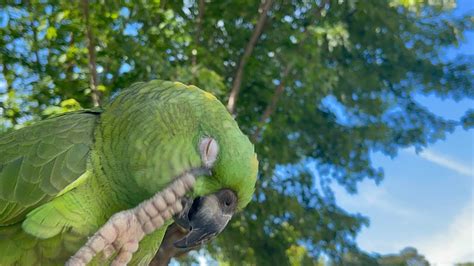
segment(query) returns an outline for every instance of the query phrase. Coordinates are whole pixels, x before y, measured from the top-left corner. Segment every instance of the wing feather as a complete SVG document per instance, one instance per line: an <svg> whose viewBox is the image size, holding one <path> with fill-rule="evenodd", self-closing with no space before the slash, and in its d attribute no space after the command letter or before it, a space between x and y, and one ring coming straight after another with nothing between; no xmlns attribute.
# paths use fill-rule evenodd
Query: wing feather
<svg viewBox="0 0 474 266"><path fill-rule="evenodd" d="M66 114L47 119L30 126L0 136L0 226L14 223L23 220L27 212L50 200L78 178L86 171L87 163L93 142L93 134L100 112L96 111L80 111Z"/></svg>

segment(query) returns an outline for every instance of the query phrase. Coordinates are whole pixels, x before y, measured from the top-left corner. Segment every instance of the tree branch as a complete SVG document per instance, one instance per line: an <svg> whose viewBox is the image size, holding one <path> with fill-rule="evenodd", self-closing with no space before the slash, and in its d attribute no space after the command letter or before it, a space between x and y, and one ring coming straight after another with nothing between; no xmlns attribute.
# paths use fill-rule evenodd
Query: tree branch
<svg viewBox="0 0 474 266"><path fill-rule="evenodd" d="M284 91L286 79L288 75L292 68L292 64L289 64L284 70L281 75L280 78L280 82L276 88L274 94L273 94L269 104L266 107L262 115L255 131L252 135L250 139L253 143L256 143L258 137L265 124L275 110L279 99L283 92Z"/></svg>
<svg viewBox="0 0 474 266"><path fill-rule="evenodd" d="M10 71L8 67L6 62L2 62L2 72L6 86L7 89L6 92L7 97L5 102L2 104L2 108L5 110L9 109L13 109L13 113L10 114L9 112L4 112L5 117L9 118L10 119L12 124L14 125L18 124L18 117L19 117L18 113L15 109L14 103L15 91L12 85L14 78L10 75L9 74Z"/></svg>
<svg viewBox="0 0 474 266"><path fill-rule="evenodd" d="M31 22L30 20L29 26L31 30L33 33L33 42L31 46L31 50L32 50L35 56L35 65L37 73L40 77L41 78L43 73L41 65L39 58L39 54L38 52L39 48L38 35L38 31L37 27L34 26L34 22L36 18L35 10L32 6L30 1L26 1L24 2L31 17Z"/></svg>
<svg viewBox="0 0 474 266"><path fill-rule="evenodd" d="M38 39L38 35L37 26L36 28L33 24L33 22L31 22L30 26L33 32L33 45L32 49L35 55L35 64L37 73L41 78L43 73L40 61L39 52L38 53L39 48Z"/></svg>
<svg viewBox="0 0 474 266"><path fill-rule="evenodd" d="M71 59L66 65L65 70L66 68L66 76L68 81L71 81L72 79L71 77L72 75L74 63L74 59ZM69 49L71 49L74 45L74 34L72 31L70 36L71 38L69 44Z"/></svg>
<svg viewBox="0 0 474 266"><path fill-rule="evenodd" d="M89 4L88 0L82 0L83 15L85 20L86 33L88 53L88 66L90 78L90 82L91 96L94 107L100 106L100 93L98 90L98 79L96 63L96 55L95 51L94 38L90 24L89 17Z"/></svg>
<svg viewBox="0 0 474 266"><path fill-rule="evenodd" d="M197 47L199 46L200 42L200 38L202 27L202 23L204 15L205 9L205 0L199 0L198 5L198 16L196 22L196 28L194 36L194 47L192 50L192 68L193 82L195 82L196 75L197 55Z"/></svg>
<svg viewBox="0 0 474 266"><path fill-rule="evenodd" d="M175 242L186 236L189 231L181 227L175 223L174 223L168 227L166 231L165 235L157 253L149 265L152 266L165 266L169 265L171 259L182 256L186 254L190 251L199 248L199 246L194 248L183 249L179 249L173 246Z"/></svg>
<svg viewBox="0 0 474 266"><path fill-rule="evenodd" d="M268 120L273 113L276 109L276 106L284 90L286 79L293 67L293 63L289 63L285 68L282 73L280 77L280 82L276 88L269 103L266 107L260 119L256 129L250 138L253 143L256 143L260 134L263 130L264 125L268 122ZM320 6L315 10L315 15L313 21L310 25L320 18L323 10L329 3L329 0L324 0L326 1L321 2ZM305 42L309 36L308 25L303 29L304 35L298 45L299 47L303 46Z"/></svg>
<svg viewBox="0 0 474 266"><path fill-rule="evenodd" d="M251 55L256 44L263 30L263 27L265 23L267 18L267 14L273 3L273 0L266 0L260 5L259 10L261 12L260 16L249 41L246 46L243 54L241 58L234 76L233 79L232 87L227 105L227 108L231 114L235 112L236 104L241 87L243 76L243 72L246 64Z"/></svg>

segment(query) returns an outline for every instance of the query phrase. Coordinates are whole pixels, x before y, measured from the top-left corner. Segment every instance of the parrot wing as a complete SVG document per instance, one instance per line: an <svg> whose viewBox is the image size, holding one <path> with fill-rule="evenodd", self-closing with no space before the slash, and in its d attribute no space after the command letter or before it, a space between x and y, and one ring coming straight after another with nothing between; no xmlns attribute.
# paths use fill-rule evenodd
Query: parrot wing
<svg viewBox="0 0 474 266"><path fill-rule="evenodd" d="M88 158L94 140L93 133L101 111L89 110L68 113L38 122L35 124L0 136L0 226L12 224L23 220L29 211L49 201L57 195L86 172Z"/></svg>

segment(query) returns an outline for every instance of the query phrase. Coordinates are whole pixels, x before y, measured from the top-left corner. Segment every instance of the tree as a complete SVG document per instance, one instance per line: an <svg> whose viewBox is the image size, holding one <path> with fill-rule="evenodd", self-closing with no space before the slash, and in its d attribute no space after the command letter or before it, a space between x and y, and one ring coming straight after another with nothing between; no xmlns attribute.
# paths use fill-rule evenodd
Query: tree
<svg viewBox="0 0 474 266"><path fill-rule="evenodd" d="M446 120L433 114L414 100L416 94L432 94L457 100L474 97L472 66L473 61L466 57L448 61L443 58L443 48L458 44L466 30L472 29L472 18L450 16L455 1L349 0L289 1L133 1L122 3L99 0L77 2L54 1L48 2L32 1L4 4L0 8L0 55L1 81L0 127L4 130L21 126L53 113L92 107L96 101L92 96L101 94L103 102L134 82L160 78L192 83L213 93L226 104L232 92L237 90L231 108L242 128L254 141L260 162L260 172L254 200L245 211L236 216L225 232L207 247L211 255L220 261L232 264L289 265L296 261L318 262L322 253L339 262L349 250L356 248L355 237L362 226L368 226L368 219L360 214L351 214L337 206L330 185L336 182L355 194L358 182L366 178L381 182L384 172L371 166L370 153L377 150L394 157L400 148L413 146L419 149L443 137L461 123L469 127L473 111L461 122Z"/></svg>
<svg viewBox="0 0 474 266"><path fill-rule="evenodd" d="M364 252L357 251L357 250L346 253L343 258L343 265L364 265L371 266L369 265L378 266L430 266L429 262L425 259L423 255L419 254L416 248L410 247L406 247L399 252L399 254L389 254L385 255L375 254L368 254Z"/></svg>

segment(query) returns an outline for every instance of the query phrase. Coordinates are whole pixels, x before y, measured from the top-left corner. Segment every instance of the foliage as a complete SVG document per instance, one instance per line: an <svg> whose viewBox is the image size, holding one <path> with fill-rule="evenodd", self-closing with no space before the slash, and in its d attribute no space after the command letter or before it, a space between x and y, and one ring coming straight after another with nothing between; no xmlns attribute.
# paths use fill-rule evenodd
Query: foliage
<svg viewBox="0 0 474 266"><path fill-rule="evenodd" d="M425 256L420 255L416 249L411 247L407 247L400 251L400 253L396 255L389 255L381 256L378 260L379 264L382 265L398 265L402 266L407 265L413 265L428 266L429 264L424 257Z"/></svg>
<svg viewBox="0 0 474 266"><path fill-rule="evenodd" d="M343 264L349 266L353 265L380 266L430 266L429 262L425 259L423 255L419 254L415 248L411 247L406 247L397 254L389 254L385 255L375 254L370 254L370 255L360 251L350 252L344 255Z"/></svg>
<svg viewBox="0 0 474 266"><path fill-rule="evenodd" d="M459 44L465 31L472 28L472 18L455 18L449 14L456 3L450 0L436 1L367 1L347 0L305 1L290 0L273 2L261 34L244 69L236 117L243 130L255 141L261 169L254 202L243 212L239 214L221 237L207 247L214 257L229 264L288 265L307 260L316 265L322 253L340 263L347 251L355 249L355 236L368 220L360 214L350 214L338 207L330 186L335 182L354 193L360 180L368 178L380 182L384 172L371 166L370 153L378 150L394 157L400 148L410 146L420 148L442 137L460 123L438 117L415 101L414 94L432 94L457 100L474 97L472 63L467 57L448 61L443 58L443 48ZM105 100L135 82L153 79L169 79L192 83L213 93L226 103L240 59L260 17L258 1L112 1L98 0L88 4L96 54L97 88ZM0 4L0 130L18 127L52 113L92 107L89 66L85 21L79 1L30 1L23 3ZM472 124L472 110L462 122L467 127ZM267 109L270 115L262 118Z"/></svg>
<svg viewBox="0 0 474 266"><path fill-rule="evenodd" d="M466 114L462 117L461 122L462 124L464 129L472 128L474 125L474 109L471 109L466 112Z"/></svg>

